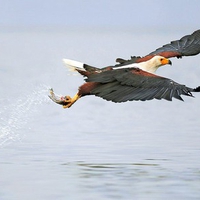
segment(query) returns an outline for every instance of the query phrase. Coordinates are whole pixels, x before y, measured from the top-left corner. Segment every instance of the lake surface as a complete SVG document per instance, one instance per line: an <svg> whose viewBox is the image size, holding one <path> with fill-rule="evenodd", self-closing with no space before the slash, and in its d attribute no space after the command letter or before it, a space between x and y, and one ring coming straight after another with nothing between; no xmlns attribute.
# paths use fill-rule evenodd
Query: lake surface
<svg viewBox="0 0 200 200"><path fill-rule="evenodd" d="M114 64L117 57L128 58L132 55L144 55L165 44L195 31L190 29L171 32L157 31L143 32L132 30L88 30L67 28L63 29L49 28L40 29L36 28L25 29L19 28L2 28L0 34L0 95L0 194L0 200L66 200L86 200L90 199L101 200L121 199L125 200L140 199L182 199L200 199L200 94L194 92L195 98L184 97L185 103L175 99L171 102L154 100L146 102L130 102L118 104L112 103L93 96L82 98L69 109L63 109L49 100L47 96L49 88L53 87L56 93L64 95L73 95L77 92L77 88L83 83L83 78L68 71L62 64L62 58L68 58L84 62L99 67ZM181 59L172 59L173 65L164 67L158 71L158 74L171 78L177 82L193 87L200 85L200 55Z"/></svg>

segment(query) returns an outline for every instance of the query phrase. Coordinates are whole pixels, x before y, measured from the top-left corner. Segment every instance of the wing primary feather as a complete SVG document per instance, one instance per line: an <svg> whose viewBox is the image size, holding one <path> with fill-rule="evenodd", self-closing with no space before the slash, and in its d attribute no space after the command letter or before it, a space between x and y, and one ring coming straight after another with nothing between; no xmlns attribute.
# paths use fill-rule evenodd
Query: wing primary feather
<svg viewBox="0 0 200 200"><path fill-rule="evenodd" d="M190 35L187 35L178 40L172 42L168 44L166 44L159 48L147 55L158 55L163 53L164 55L166 52L166 57L174 57L191 56L196 55L200 53L200 30L198 30L196 31Z"/></svg>
<svg viewBox="0 0 200 200"><path fill-rule="evenodd" d="M176 89L175 88L173 95L173 97L179 100L184 101L180 95L179 94L178 90Z"/></svg>
<svg viewBox="0 0 200 200"><path fill-rule="evenodd" d="M195 89L189 88L184 85L179 84L170 79L154 75L154 76L147 72L143 73L143 71L138 69L133 68L133 69L122 69L107 71L101 73L93 74L88 76L87 82L97 82L99 83L96 88L95 88L89 93L103 98L110 101L117 102L121 102L137 100L146 101L144 100L159 99L157 100L164 99L170 101L174 98L183 101L181 95L193 96L191 92L194 91L200 91L200 86Z"/></svg>

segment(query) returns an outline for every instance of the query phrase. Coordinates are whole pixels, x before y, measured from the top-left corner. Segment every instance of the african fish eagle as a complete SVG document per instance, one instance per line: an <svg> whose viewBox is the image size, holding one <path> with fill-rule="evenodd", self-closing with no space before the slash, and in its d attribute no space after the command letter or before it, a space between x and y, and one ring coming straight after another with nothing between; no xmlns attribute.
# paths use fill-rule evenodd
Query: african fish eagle
<svg viewBox="0 0 200 200"><path fill-rule="evenodd" d="M67 59L63 60L66 65L72 69L78 72L85 77L85 83L79 87L78 91L74 97L66 96L57 96L51 88L49 97L56 103L61 104L65 108L71 107L78 99L87 95L94 95L113 102L123 102L137 100L145 101L155 99L165 99L170 101L174 98L184 101L180 95L193 96L191 92L200 92L200 86L196 88L191 88L164 77L159 76L155 74L156 70L161 66L173 63L168 59L172 57L182 58L182 56L193 56L200 53L200 30L198 30L189 35L187 35L178 40L174 41L159 48L143 57L132 56L130 60L127 60L119 58L116 60L119 64L102 68L95 67L79 62Z"/></svg>

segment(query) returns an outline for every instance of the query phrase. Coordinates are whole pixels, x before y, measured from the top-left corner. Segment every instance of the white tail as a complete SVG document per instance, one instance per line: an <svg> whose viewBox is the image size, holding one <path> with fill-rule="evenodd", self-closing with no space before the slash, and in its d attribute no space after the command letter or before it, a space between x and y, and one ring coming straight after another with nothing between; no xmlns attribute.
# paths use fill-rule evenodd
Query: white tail
<svg viewBox="0 0 200 200"><path fill-rule="evenodd" d="M68 59L63 59L63 63L68 67L70 71L76 71L76 69L82 70L85 71L84 67L83 69L84 64L85 63L83 63L76 61Z"/></svg>

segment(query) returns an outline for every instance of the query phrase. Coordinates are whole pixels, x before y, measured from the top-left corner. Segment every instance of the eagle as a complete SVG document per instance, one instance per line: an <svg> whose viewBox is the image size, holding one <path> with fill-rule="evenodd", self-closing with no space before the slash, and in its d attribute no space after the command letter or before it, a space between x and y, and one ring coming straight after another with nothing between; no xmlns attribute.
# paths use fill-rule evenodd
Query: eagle
<svg viewBox="0 0 200 200"><path fill-rule="evenodd" d="M94 95L103 98L103 99L117 103L129 101L143 101L155 99L159 100L164 99L170 101L174 98L183 101L182 95L193 97L192 92L200 92L200 86L193 88L178 83L168 78L157 75L155 73L158 68L167 64L172 65L170 58L174 57L181 58L184 56L193 56L200 53L200 29L189 35L187 35L178 40L172 41L169 43L142 57L138 56L131 56L131 58L127 60L120 58L116 59L117 64L101 68L94 67L84 63L68 59L63 59L63 61L68 67L84 76L85 83L84 83L78 88L78 92L73 97L67 96L57 96L51 87L49 96L52 101L63 106L63 108L69 108L79 99L87 95Z"/></svg>

